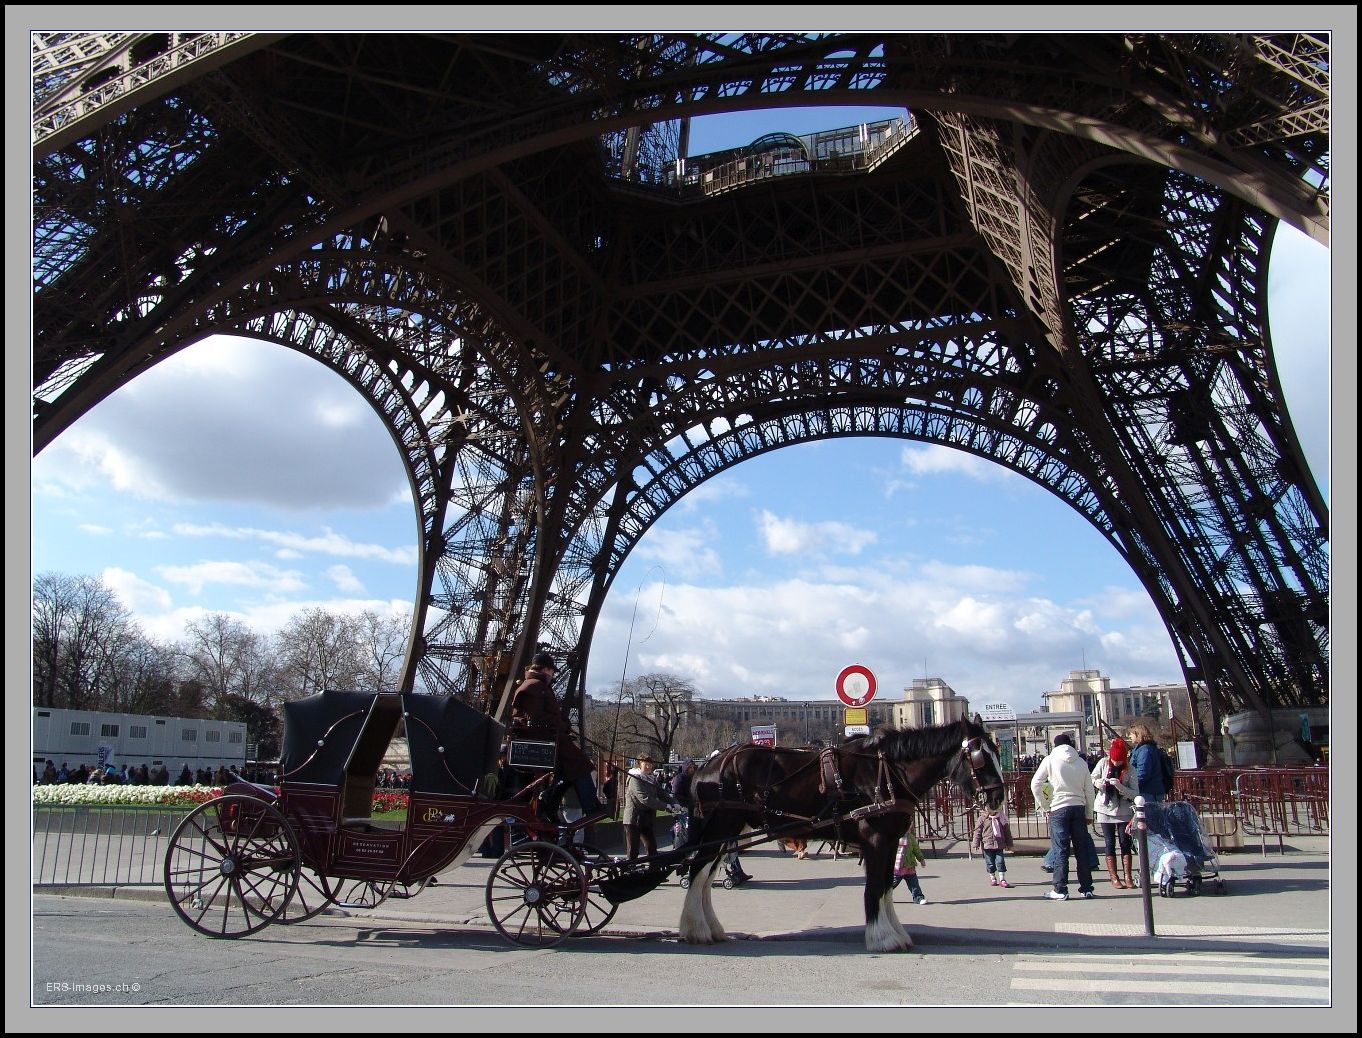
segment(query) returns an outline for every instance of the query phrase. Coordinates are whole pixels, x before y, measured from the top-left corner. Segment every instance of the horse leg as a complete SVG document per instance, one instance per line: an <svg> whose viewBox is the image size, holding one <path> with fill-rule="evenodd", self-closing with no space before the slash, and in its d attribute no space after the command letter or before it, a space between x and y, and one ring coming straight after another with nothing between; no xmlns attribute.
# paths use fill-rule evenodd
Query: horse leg
<svg viewBox="0 0 1362 1038"><path fill-rule="evenodd" d="M734 837L738 831L749 828L741 816L715 814L706 819L699 833L692 831L692 838L696 845L714 848L697 856L689 868L689 883L678 929L679 939L685 943L698 944L715 944L727 939L726 932L715 914L712 901L712 881L723 857L724 843Z"/></svg>
<svg viewBox="0 0 1362 1038"><path fill-rule="evenodd" d="M869 827L862 825L862 851L866 876L864 900L866 913L865 943L868 950L874 952L906 950L913 948L913 940L897 918L892 897L892 876L896 839L879 830L866 831Z"/></svg>
<svg viewBox="0 0 1362 1038"><path fill-rule="evenodd" d="M727 935L715 916L712 905L712 881L722 856L714 855L691 865L688 872L689 880L678 929L679 939L686 943L703 945L723 942Z"/></svg>

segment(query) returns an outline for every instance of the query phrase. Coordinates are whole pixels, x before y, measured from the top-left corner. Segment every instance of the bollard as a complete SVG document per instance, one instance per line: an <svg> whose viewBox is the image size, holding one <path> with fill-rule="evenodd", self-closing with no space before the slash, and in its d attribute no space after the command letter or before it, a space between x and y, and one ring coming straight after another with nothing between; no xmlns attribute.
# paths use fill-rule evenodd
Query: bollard
<svg viewBox="0 0 1362 1038"><path fill-rule="evenodd" d="M1151 891L1152 884L1150 874L1148 855L1147 828L1144 811L1146 801L1143 796L1136 796L1134 822L1139 853L1140 887L1142 896L1146 936L1155 936Z"/></svg>

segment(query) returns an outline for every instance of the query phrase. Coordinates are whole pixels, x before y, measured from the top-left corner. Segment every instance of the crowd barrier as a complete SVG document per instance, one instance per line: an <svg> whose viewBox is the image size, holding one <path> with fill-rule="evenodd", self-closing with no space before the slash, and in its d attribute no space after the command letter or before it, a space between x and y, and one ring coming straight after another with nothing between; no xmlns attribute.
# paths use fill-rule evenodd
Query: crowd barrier
<svg viewBox="0 0 1362 1038"><path fill-rule="evenodd" d="M32 878L33 885L159 885L169 836L190 808L146 807L94 807L39 805L33 807ZM1268 839L1275 838L1283 854L1285 837L1329 835L1329 780L1327 768L1219 768L1179 771L1172 799L1185 799L1194 805L1204 832L1218 850L1242 846L1242 837L1259 838L1265 856ZM980 811L974 801L945 785L934 788L916 811L916 830L920 842L935 851L939 842L970 842ZM1049 841L1048 824L1030 792L1030 773L1006 773L1006 808L1014 839Z"/></svg>
<svg viewBox="0 0 1362 1038"><path fill-rule="evenodd" d="M1217 851L1242 847L1245 837L1260 839L1264 855L1269 838L1277 838L1279 851L1284 853L1284 839L1290 836L1329 836L1329 769L1322 768L1218 768L1179 771L1170 800L1187 800L1196 810L1203 832ZM979 810L972 800L941 785L920 805L916 816L919 841L935 848L936 841L957 840L970 841ZM1007 789L1005 804L1014 840L1049 840L1048 820L1035 803L1030 787L1031 772L1005 773Z"/></svg>
<svg viewBox="0 0 1362 1038"><path fill-rule="evenodd" d="M32 884L72 886L91 885L161 885L169 836L191 808L118 806L100 807L53 805L34 805L31 858Z"/></svg>

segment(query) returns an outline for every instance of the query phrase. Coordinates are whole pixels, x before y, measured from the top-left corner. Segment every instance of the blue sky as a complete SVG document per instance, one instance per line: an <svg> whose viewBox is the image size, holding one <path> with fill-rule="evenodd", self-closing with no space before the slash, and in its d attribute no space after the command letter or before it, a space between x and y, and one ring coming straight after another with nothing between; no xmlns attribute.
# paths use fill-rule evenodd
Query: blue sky
<svg viewBox="0 0 1362 1038"><path fill-rule="evenodd" d="M1119 685L1181 679L1173 650L1149 599L1107 542L1066 507L1022 478L957 452L902 441L865 439L806 445L751 460L705 484L669 512L640 543L616 581L593 646L588 687L605 692L627 674L666 669L693 679L706 695L773 694L797 698L830 698L836 673L850 662L872 667L885 697L923 675L940 676L977 703L1001 699L1029 710L1073 668L1098 667ZM99 405L34 461L32 469L32 570L98 574L121 595L151 635L166 641L180 637L187 619L224 610L269 633L307 606L406 611L416 589L416 523L397 451L366 402L323 366L276 346L218 337L185 349ZM1289 404L1317 477L1327 493L1329 261L1327 251L1283 226L1270 264L1272 329ZM772 128L801 133L853 123L882 113L820 109L695 121L692 153L741 145Z"/></svg>

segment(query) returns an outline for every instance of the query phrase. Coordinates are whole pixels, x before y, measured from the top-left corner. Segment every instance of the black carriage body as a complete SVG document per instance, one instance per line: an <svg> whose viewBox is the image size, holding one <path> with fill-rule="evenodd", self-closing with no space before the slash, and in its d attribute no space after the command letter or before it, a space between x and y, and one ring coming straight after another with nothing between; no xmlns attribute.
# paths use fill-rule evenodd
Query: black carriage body
<svg viewBox="0 0 1362 1038"><path fill-rule="evenodd" d="M278 806L296 829L303 864L322 875L413 884L464 860L496 824L509 817L535 832L545 826L524 801L505 802L479 795L484 776L495 771L505 727L452 697L330 690L286 705ZM411 754L408 815L405 826L373 821L372 808L377 775L391 739L403 719Z"/></svg>

